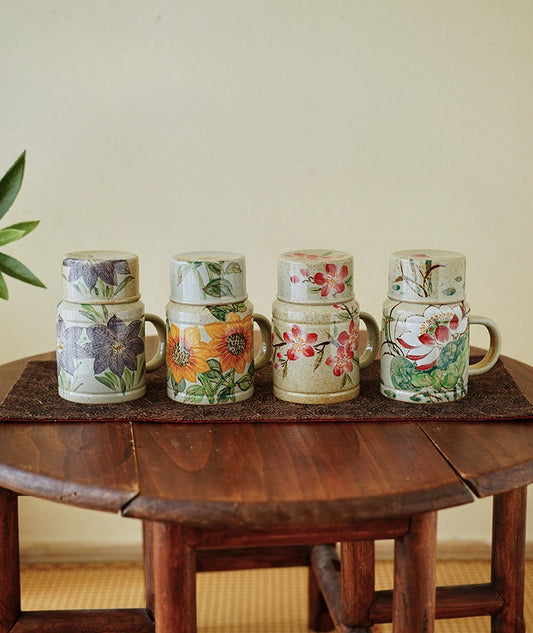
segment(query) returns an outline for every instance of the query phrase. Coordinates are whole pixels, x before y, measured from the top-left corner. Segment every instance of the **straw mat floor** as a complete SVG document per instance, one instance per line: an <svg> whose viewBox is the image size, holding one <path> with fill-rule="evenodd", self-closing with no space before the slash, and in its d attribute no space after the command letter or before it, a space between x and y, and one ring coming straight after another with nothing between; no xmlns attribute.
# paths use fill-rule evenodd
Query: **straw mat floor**
<svg viewBox="0 0 533 633"><path fill-rule="evenodd" d="M198 623L200 633L307 633L306 620L306 594L307 570L302 568L203 573L198 575ZM118 563L104 564L88 563L84 564L38 565L24 565L21 572L23 610L86 608L130 608L143 606L144 591L142 566L135 563ZM488 581L490 573L486 561L439 561L438 584L458 584ZM490 633L490 618L471 618L436 622L436 633ZM526 623L533 631L533 561L529 561L526 570ZM392 563L380 560L377 564L377 583L379 588L391 588ZM380 633L391 632L391 625L382 625L375 629Z"/></svg>

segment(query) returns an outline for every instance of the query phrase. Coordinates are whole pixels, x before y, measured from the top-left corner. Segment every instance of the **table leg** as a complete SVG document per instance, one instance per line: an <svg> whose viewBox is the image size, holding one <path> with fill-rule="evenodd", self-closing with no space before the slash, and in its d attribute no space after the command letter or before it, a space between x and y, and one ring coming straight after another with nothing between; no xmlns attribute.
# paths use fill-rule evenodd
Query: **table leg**
<svg viewBox="0 0 533 633"><path fill-rule="evenodd" d="M493 502L492 568L492 586L503 597L504 603L503 609L491 618L491 633L521 633L525 632L524 612L526 516L527 488L523 487L511 491L495 495Z"/></svg>
<svg viewBox="0 0 533 633"><path fill-rule="evenodd" d="M334 625L331 618L327 604L321 591L314 571L311 565L308 572L308 628L312 631L319 633L330 631L334 629Z"/></svg>
<svg viewBox="0 0 533 633"><path fill-rule="evenodd" d="M395 541L394 585L393 598L393 612L392 616L394 633L434 633L436 594L435 578L436 572L436 530L437 512L431 512L412 517L409 532Z"/></svg>
<svg viewBox="0 0 533 633"><path fill-rule="evenodd" d="M341 620L344 627L348 630L370 630L372 623L369 618L371 606L375 598L375 546L374 541L341 542L340 558L341 564L340 568L341 574Z"/></svg>
<svg viewBox="0 0 533 633"><path fill-rule="evenodd" d="M153 550L152 527L152 521L143 521L143 553L144 569L145 591L145 599L147 612L151 618L154 618L154 599L153 576Z"/></svg>
<svg viewBox="0 0 533 633"><path fill-rule="evenodd" d="M194 550L185 543L181 525L153 522L152 527L152 548L154 607L155 623L155 633L196 633L196 558Z"/></svg>
<svg viewBox="0 0 533 633"><path fill-rule="evenodd" d="M20 574L18 528L18 502L16 494L0 487L0 584L2 588L0 592L0 633L6 633L12 628L20 613Z"/></svg>

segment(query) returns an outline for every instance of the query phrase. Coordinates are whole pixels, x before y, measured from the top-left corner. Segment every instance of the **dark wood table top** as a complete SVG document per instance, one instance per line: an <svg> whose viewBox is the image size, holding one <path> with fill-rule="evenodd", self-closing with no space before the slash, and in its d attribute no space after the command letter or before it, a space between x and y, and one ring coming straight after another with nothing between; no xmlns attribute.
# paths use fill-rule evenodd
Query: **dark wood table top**
<svg viewBox="0 0 533 633"><path fill-rule="evenodd" d="M295 423L273 423L177 424L113 422L33 423L0 422L0 485L13 491L82 507L118 512L136 518L175 521L193 527L260 529L302 529L310 523L325 528L346 526L354 522L399 517L472 502L470 487L481 497L523 486L533 481L533 421L457 423L370 422L360 423ZM505 357L504 362L523 392L533 402L533 368ZM0 402L23 371L26 361L18 361L0 366ZM36 358L54 358L47 354Z"/></svg>

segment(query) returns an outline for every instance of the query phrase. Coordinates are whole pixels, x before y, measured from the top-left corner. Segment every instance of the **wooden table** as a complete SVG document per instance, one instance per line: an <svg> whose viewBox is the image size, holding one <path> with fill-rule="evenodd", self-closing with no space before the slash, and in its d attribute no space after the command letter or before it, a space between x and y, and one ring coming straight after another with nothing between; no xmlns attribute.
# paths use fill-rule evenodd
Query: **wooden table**
<svg viewBox="0 0 533 633"><path fill-rule="evenodd" d="M523 611L526 487L533 479L533 422L501 423L400 423L168 424L132 423L0 423L0 633L58 632L119 632L193 633L196 629L195 574L198 569L218 569L290 564L310 564L310 627L325 631L332 623L343 633L370 631L373 623L393 621L395 633L432 632L434 618L492 615L493 633L524 632ZM147 609L46 612L20 612L17 496L22 493L80 507L115 512L144 521ZM472 495L494 497L492 580L488 584L435 589L436 511L472 501ZM374 540L395 538L395 568L394 591L374 591ZM528 398L533 401L533 368L507 358L505 363ZM0 367L0 401L17 379L25 364L21 361ZM330 543L340 541L340 565Z"/></svg>

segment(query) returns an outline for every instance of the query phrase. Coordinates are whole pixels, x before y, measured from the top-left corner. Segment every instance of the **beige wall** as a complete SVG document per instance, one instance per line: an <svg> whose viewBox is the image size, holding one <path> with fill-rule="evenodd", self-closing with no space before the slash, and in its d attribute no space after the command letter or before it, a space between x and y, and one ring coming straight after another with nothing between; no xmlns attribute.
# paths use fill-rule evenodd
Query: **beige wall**
<svg viewBox="0 0 533 633"><path fill-rule="evenodd" d="M142 293L148 311L163 313L168 294L167 260L175 251L216 248L239 250L247 256L249 293L258 311L268 314L275 291L276 254L290 248L320 247L346 249L355 255L357 294L364 309L379 316L385 290L388 253L399 248L442 248L462 251L468 258L467 290L473 312L493 317L502 327L504 353L533 364L533 338L527 320L533 309L531 286L533 173L533 4L528 0L407 0L208 0L113 2L106 0L0 0L0 72L1 82L0 173L7 169L24 148L28 151L24 189L2 224L40 217L42 224L32 236L3 249L28 264L48 285L47 292L10 281L11 301L0 305L2 339L0 362L54 348L55 306L60 294L59 263L63 252L81 247L130 249L141 255ZM443 538L468 538L470 515L446 515ZM50 539L68 527L51 524ZM474 330L473 341L483 345L485 337ZM484 508L477 515L484 525Z"/></svg>

